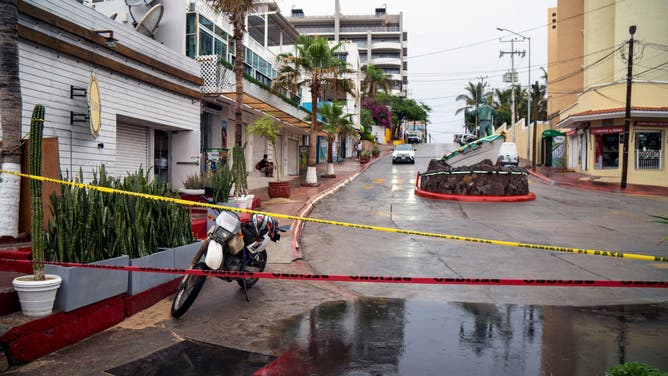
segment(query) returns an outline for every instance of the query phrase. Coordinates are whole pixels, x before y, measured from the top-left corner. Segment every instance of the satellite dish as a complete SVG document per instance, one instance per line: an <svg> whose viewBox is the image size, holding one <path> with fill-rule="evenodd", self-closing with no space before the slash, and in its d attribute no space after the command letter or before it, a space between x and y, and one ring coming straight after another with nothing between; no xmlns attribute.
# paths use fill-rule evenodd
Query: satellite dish
<svg viewBox="0 0 668 376"><path fill-rule="evenodd" d="M164 9L162 4L157 4L148 11L136 26L136 31L148 36L149 37L153 37L153 35L158 26L163 14Z"/></svg>
<svg viewBox="0 0 668 376"><path fill-rule="evenodd" d="M138 6L143 5L147 7L150 7L154 1L155 0L125 0L126 5L130 7L134 6Z"/></svg>

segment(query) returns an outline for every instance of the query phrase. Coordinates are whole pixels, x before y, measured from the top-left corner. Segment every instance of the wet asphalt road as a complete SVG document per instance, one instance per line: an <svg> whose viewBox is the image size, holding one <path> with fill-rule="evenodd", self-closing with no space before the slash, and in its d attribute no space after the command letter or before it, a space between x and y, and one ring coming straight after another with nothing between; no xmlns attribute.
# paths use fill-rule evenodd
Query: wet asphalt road
<svg viewBox="0 0 668 376"><path fill-rule="evenodd" d="M603 374L606 369L624 361L642 361L666 371L668 367L668 293L663 289L620 289L616 288L437 286L298 282L263 280L252 290L249 304L236 285L211 278L191 309L179 321L169 317L170 299L166 299L106 331L7 373L13 375L198 375L249 375L259 370L274 370L264 375L580 375ZM425 169L430 158L442 155L448 148L442 145L418 145L417 164L393 166L388 157L381 159L342 190L318 204L310 216L348 222L484 238L621 251L668 256L668 244L656 245L668 231L665 225L652 223L648 215L666 213L668 198L631 196L556 187L531 180L530 189L538 196L536 201L521 203L464 203L423 199L413 194L416 171ZM308 223L301 240L302 252L318 273L402 276L668 280L668 264L515 248L368 231ZM293 270L293 265L271 264L272 271Z"/></svg>
<svg viewBox="0 0 668 376"><path fill-rule="evenodd" d="M668 257L668 242L657 244L668 232L667 225L654 223L649 215L665 213L668 206L668 197L636 196L560 187L546 184L530 177L530 189L538 198L534 201L515 203L470 203L422 198L414 194L416 172L425 170L430 159L440 156L454 146L441 144L419 144L417 148L415 165L393 165L389 156L372 165L366 172L333 196L319 204L311 213L310 217L362 224L479 238L635 253ZM388 233L319 224L307 223L301 241L302 251L309 263L319 272L327 274L483 278L632 280L668 280L668 264L664 263L546 251ZM530 304L585 305L642 303L668 301L668 291L661 289L544 287L507 287L423 286L349 283L341 285L365 296L432 299L442 301Z"/></svg>

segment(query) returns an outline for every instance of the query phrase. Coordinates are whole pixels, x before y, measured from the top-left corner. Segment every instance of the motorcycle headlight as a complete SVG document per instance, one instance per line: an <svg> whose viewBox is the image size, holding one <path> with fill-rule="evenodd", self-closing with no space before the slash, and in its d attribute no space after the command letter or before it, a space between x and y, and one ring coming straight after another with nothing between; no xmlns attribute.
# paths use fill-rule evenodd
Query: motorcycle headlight
<svg viewBox="0 0 668 376"><path fill-rule="evenodd" d="M233 234L221 226L217 226L213 231L211 235L213 239L221 243L224 243Z"/></svg>

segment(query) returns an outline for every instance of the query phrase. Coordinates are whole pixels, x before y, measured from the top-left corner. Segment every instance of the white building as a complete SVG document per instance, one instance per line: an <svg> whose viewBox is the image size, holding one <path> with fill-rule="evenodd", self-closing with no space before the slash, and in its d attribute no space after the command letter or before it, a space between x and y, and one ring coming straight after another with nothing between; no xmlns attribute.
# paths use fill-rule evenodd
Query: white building
<svg viewBox="0 0 668 376"><path fill-rule="evenodd" d="M45 155L44 164L57 164L62 171L77 172L83 170L85 180L90 181L93 172L103 163L110 175L121 176L142 166L145 171L154 166L153 172L161 178L178 186L199 161L201 80L199 65L191 59L134 30L126 28L100 13L73 1L55 1L19 0L19 37L20 75L23 105L23 135L28 133L32 108L38 103L46 107L44 138L56 138L58 153L54 160ZM89 109L86 90L94 73L99 89L99 130L95 136L91 130L89 115L97 110Z"/></svg>
<svg viewBox="0 0 668 376"><path fill-rule="evenodd" d="M392 79L392 95L406 94L408 82L407 71L407 33L403 28L403 13L388 14L385 6L376 8L374 14L366 15L342 15L338 0L335 0L335 11L333 15L306 15L302 9L292 9L292 14L288 19L300 33L308 35L322 37L336 42L343 41L348 41L357 45L359 49L360 62L363 69L369 63L381 69Z"/></svg>
<svg viewBox="0 0 668 376"><path fill-rule="evenodd" d="M246 17L247 32L244 36L244 59L247 76L244 81L244 101L243 126L234 127L235 80L231 66L234 60L233 31L226 15L215 13L206 0L181 1L176 0L148 1L149 6L145 6L143 1L133 1L141 5L127 7L124 0L106 0L90 4L98 11L109 16L116 14L115 20L133 31L150 10L160 5L163 10L162 19L151 37L174 51L198 62L203 83L201 87L204 97L201 107L201 119L198 123L201 134L201 153L205 158L207 150L221 148L230 150L236 142L247 143L247 165L252 166L261 159L263 154L269 154L269 160L278 161L283 175L295 175L299 173L300 147L307 143L309 123L304 120L309 114L298 103L287 98L272 94L267 90L276 74L276 54L286 50L295 43L298 33L281 14L280 10L274 1L257 1L255 11ZM260 136L254 136L246 133L246 127L265 114L269 114L282 123L283 127L277 144L274 149ZM256 170L249 173L260 174Z"/></svg>

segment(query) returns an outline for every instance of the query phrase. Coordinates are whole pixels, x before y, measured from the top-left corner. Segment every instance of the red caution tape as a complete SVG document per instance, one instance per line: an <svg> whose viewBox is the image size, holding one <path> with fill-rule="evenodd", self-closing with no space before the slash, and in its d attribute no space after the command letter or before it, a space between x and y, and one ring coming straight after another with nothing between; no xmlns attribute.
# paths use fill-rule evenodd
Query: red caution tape
<svg viewBox="0 0 668 376"><path fill-rule="evenodd" d="M601 287L654 288L668 288L668 281L642 281L632 280L628 281L563 279L511 279L489 278L456 278L434 277L404 277L382 276L336 275L288 273L254 272L241 271L241 272L192 269L158 268L131 266L94 265L88 264L57 262L43 262L49 264L63 266L125 271L176 274L185 274L218 277L241 278L254 278L288 280L298 280L340 282L414 284L467 285L520 286ZM18 260L0 259L2 261L8 261L22 263L36 263L29 260Z"/></svg>

